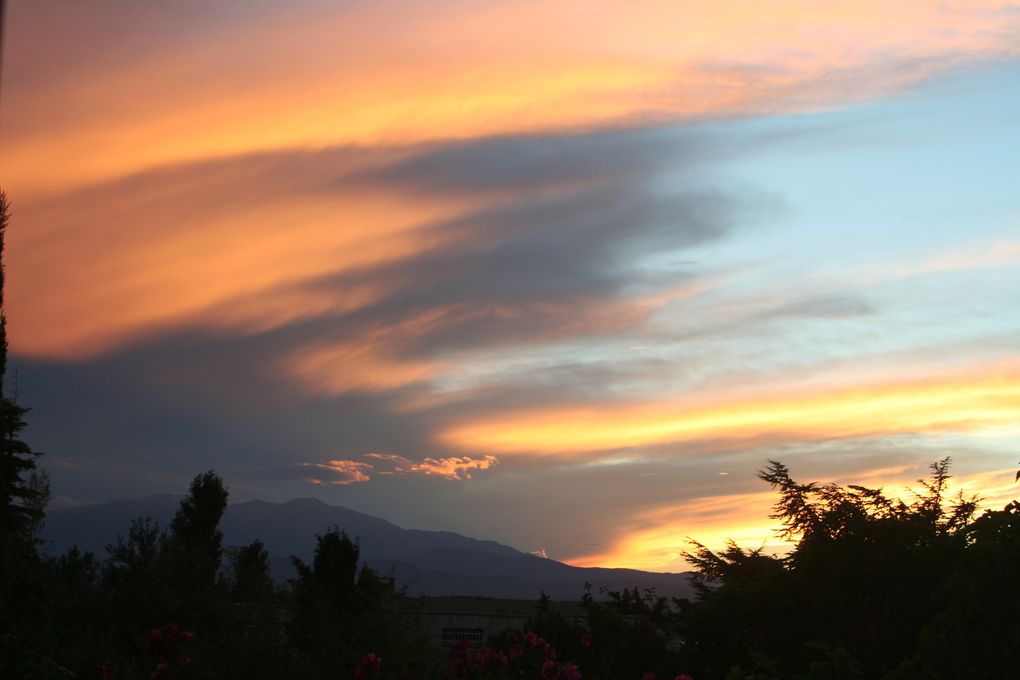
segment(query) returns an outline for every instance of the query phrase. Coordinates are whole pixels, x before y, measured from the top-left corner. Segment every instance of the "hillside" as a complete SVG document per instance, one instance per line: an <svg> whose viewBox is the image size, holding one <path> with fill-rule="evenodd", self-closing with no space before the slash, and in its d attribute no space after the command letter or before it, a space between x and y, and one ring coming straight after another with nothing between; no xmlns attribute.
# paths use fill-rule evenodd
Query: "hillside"
<svg viewBox="0 0 1020 680"><path fill-rule="evenodd" d="M408 530L374 516L306 497L283 503L252 501L230 505L221 522L225 546L240 546L261 538L270 554L275 577L282 582L294 574L288 558L292 554L309 561L316 537L335 525L360 541L362 559L383 575L391 575L413 595L442 596L450 595L534 599L543 591L556 600L580 599L586 582L591 583L595 592L635 587L652 588L660 595L683 597L691 595L687 574L665 574L626 569L579 568L550 559L537 557L491 540L481 540L446 531ZM105 546L125 534L132 518L148 514L165 527L178 507L178 500L170 494L50 511L43 534L45 552L56 555L75 545L105 557Z"/></svg>

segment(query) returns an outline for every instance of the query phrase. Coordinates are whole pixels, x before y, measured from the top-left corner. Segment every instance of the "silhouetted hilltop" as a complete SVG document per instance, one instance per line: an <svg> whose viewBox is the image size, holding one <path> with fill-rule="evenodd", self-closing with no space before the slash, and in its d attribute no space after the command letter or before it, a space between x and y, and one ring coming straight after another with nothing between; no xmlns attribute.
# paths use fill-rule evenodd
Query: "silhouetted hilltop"
<svg viewBox="0 0 1020 680"><path fill-rule="evenodd" d="M391 575L413 595L441 596L446 595L536 599L542 591L555 599L580 599L585 582L593 584L596 596L601 588L618 591L624 588L653 588L660 596L688 596L692 593L687 574L664 574L625 569L580 568L525 553L494 541L476 539L446 531L407 530L380 518L308 497L279 504L258 500L229 505L220 524L226 546L244 545L261 538L270 554L274 576L280 581L294 576L288 557L293 554L310 561L316 537L335 525L360 541L362 559L383 575ZM43 534L45 552L56 555L75 545L105 557L105 546L126 533L132 518L148 514L165 527L180 503L172 494L50 511Z"/></svg>

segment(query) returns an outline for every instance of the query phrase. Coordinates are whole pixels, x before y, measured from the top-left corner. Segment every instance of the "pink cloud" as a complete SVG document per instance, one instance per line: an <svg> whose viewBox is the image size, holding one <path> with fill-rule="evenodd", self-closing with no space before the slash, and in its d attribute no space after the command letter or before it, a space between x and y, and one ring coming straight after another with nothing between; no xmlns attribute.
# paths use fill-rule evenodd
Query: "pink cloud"
<svg viewBox="0 0 1020 680"><path fill-rule="evenodd" d="M484 470L490 468L498 463L498 459L491 454L480 458L473 458L469 456L456 456L440 458L426 457L420 463L416 463L405 457L395 454L369 453L367 457L393 464L393 472L401 474L419 474L440 476L446 479L457 480L472 479L471 470Z"/></svg>
<svg viewBox="0 0 1020 680"><path fill-rule="evenodd" d="M498 459L491 455L478 458L467 456L458 456L439 458L427 457L418 462L397 454L369 453L364 457L372 459L375 463L346 459L334 459L324 463L302 463L302 467L313 468L322 472L306 480L317 485L345 485L368 481L372 478L367 471L371 471L373 476L386 476L396 474L420 474L430 476L437 476L451 480L468 480L472 478L471 471L489 469L498 463Z"/></svg>
<svg viewBox="0 0 1020 680"><path fill-rule="evenodd" d="M331 478L313 477L308 479L311 483L321 485L346 485L371 480L366 471L374 467L372 464L358 461L341 459L335 459L324 463L302 463L306 467L314 468L328 472Z"/></svg>

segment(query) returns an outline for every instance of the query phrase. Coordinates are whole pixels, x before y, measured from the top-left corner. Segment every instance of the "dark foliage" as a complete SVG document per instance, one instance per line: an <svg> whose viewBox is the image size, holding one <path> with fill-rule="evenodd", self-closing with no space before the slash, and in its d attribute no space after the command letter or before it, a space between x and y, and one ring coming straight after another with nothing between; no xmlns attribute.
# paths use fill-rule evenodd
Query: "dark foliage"
<svg viewBox="0 0 1020 680"><path fill-rule="evenodd" d="M933 463L929 480L918 480L922 490L909 502L890 498L878 488L796 483L783 464L773 460L759 475L780 494L772 517L783 522L783 536L796 544L785 558L745 550L732 543L719 555L698 543L688 558L698 569L697 584L701 599L684 607L682 629L691 666L709 677L810 678L889 678L1009 677L1006 667L1016 668L1020 599L1015 580L1001 575L1020 570L1013 519L1016 504L974 520L977 498L946 498L950 460Z"/></svg>
<svg viewBox="0 0 1020 680"><path fill-rule="evenodd" d="M4 304L4 244L10 214L7 196L0 190L0 631L12 632L16 640L21 625L38 609L42 585L34 535L41 523L48 486L39 485L40 477L34 475L36 453L19 437L26 424L24 418L28 411L6 395L5 388L7 353L6 318Z"/></svg>
<svg viewBox="0 0 1020 680"><path fill-rule="evenodd" d="M318 537L312 565L308 565L296 557L291 558L299 577L293 581L293 618L287 629L288 638L319 675L327 676L338 671L354 674L367 654L386 660L387 675L397 670L409 673L413 667L420 673L434 662L426 663L432 656L411 608L403 594L394 592L390 581L382 579L367 567L359 566L360 546L343 532L334 529Z"/></svg>
<svg viewBox="0 0 1020 680"><path fill-rule="evenodd" d="M795 547L785 558L730 544L718 552L696 543L688 557L697 569L697 601L670 601L638 588L608 593L608 602L596 602L590 590L582 595L583 617L567 618L543 596L525 630L496 636L485 649L457 648L449 655L428 645L411 602L361 562L358 541L335 529L318 537L312 563L294 559L298 574L289 589L279 589L270 578L268 556L261 542L224 550L217 525L228 495L215 473L197 476L167 532L147 516L136 519L103 560L75 549L58 558L43 561L33 554L20 611L30 612L9 628L0 659L2 677L153 678L561 678L785 678L1004 678L1017 668L1020 633L1020 502L974 519L973 499L945 499L949 461L939 461L913 501L899 502L872 488L795 483L781 463L770 463L761 476L780 491L775 513Z"/></svg>
<svg viewBox="0 0 1020 680"><path fill-rule="evenodd" d="M227 585L232 601L242 603L266 603L272 601L277 590L270 574L269 555L261 540L257 540L248 545L229 550L230 565L229 578Z"/></svg>
<svg viewBox="0 0 1020 680"><path fill-rule="evenodd" d="M4 305L4 267L3 260L5 237L10 215L7 196L0 190L0 627L5 630L15 625L36 603L25 594L35 592L38 579L38 560L35 552L34 533L42 519L43 509L40 503L43 493L38 484L32 484L36 453L19 437L26 424L24 418L28 411L6 396L5 387L7 356L6 316Z"/></svg>
<svg viewBox="0 0 1020 680"><path fill-rule="evenodd" d="M938 593L941 611L926 624L922 631L915 668L929 678L1005 678L1020 675L1020 503L1014 501L1000 511L989 511L964 529L967 545L967 558L961 568L949 576Z"/></svg>

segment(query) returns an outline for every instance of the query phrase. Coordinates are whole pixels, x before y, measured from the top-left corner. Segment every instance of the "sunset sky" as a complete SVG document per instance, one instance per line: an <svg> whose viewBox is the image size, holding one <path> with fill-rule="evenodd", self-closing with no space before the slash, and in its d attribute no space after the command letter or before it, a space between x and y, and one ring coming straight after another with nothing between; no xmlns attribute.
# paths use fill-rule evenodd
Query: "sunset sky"
<svg viewBox="0 0 1020 680"><path fill-rule="evenodd" d="M413 528L453 530L580 565L682 571L687 539L781 548L768 515L773 496L755 474L770 458L785 461L797 479L868 484L900 495L938 459L951 454L956 481L998 507L1018 494L1013 479L1020 456L1020 3L991 0L811 1L258 0L13 0L7 3L0 110L0 184L13 206L6 253L8 333L21 403L32 408L26 437L51 475L55 507L185 490L191 477L212 467L226 478L233 501L315 496Z"/></svg>

